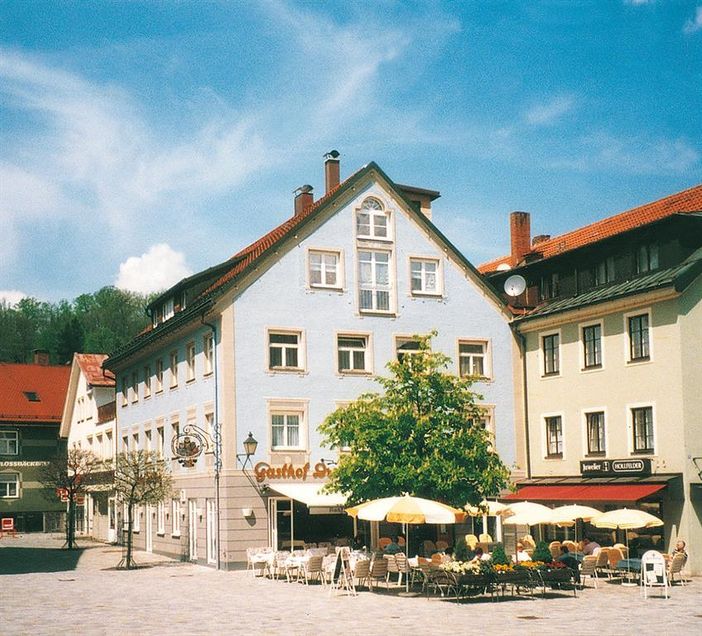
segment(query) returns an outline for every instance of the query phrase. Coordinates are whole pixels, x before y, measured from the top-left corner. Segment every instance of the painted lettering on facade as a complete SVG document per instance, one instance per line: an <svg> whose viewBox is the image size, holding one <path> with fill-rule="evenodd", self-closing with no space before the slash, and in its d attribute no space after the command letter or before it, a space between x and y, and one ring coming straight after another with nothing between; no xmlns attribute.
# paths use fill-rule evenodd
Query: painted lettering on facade
<svg viewBox="0 0 702 636"><path fill-rule="evenodd" d="M283 464L282 466L272 466L266 462L258 462L254 467L254 473L256 481L260 483L267 479L287 479L305 481L309 478L314 479L326 479L331 472L330 468L323 462L319 462L315 464L314 468L311 473L309 461L302 466L296 466L290 463Z"/></svg>

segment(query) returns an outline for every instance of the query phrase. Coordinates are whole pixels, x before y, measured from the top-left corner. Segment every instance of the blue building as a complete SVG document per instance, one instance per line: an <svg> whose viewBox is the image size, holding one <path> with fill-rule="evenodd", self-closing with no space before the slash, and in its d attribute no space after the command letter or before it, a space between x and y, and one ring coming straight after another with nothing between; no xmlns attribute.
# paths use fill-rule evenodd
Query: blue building
<svg viewBox="0 0 702 636"><path fill-rule="evenodd" d="M322 447L318 426L330 412L368 390L378 390L374 378L384 373L386 363L417 345L411 336L437 330L432 346L453 358L456 373L480 374L487 426L494 432L496 447L504 462L519 474L521 405L515 399L515 376L520 370L518 351L503 301L431 222L431 205L439 192L394 184L376 164L371 162L340 183L338 153L332 151L325 160L326 194L315 202L310 185L296 190L294 216L227 261L179 282L149 305L153 327L113 354L105 364L117 375L118 449L150 448L171 462L178 492L170 504L140 511L136 525L142 547L203 562L233 566L244 563L246 547L264 545L283 546L351 533L346 517L337 514L342 498L318 493L337 451ZM184 466L172 459L172 441L185 431L195 432L185 442L220 438L220 465L208 451ZM247 458L243 447L250 432L258 443L255 454Z"/></svg>

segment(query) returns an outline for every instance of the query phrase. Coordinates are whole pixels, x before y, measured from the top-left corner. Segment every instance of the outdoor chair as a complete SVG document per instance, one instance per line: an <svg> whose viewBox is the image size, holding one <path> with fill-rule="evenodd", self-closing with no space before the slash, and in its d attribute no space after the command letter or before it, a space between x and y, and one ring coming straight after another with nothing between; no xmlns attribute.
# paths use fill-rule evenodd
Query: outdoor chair
<svg viewBox="0 0 702 636"><path fill-rule="evenodd" d="M386 581L386 587L389 588L387 580L388 568L388 561L383 558L375 558L371 564L369 575L369 588L372 590L374 586L373 583L374 581L376 588L379 581Z"/></svg>
<svg viewBox="0 0 702 636"><path fill-rule="evenodd" d="M261 547L257 548L246 548L247 561L247 565L246 569L252 571L252 574L255 578L258 569L259 574L264 575L269 560L269 556L272 552L272 548Z"/></svg>
<svg viewBox="0 0 702 636"><path fill-rule="evenodd" d="M356 561L356 566L353 575L354 585L359 588L362 584L370 589L371 584L370 581L370 569L371 561L367 559Z"/></svg>
<svg viewBox="0 0 702 636"><path fill-rule="evenodd" d="M282 576L286 576L286 561L291 554L287 551L278 551L268 566L268 572L272 579L276 580Z"/></svg>
<svg viewBox="0 0 702 636"><path fill-rule="evenodd" d="M465 538L466 543L471 550L474 550L478 543L478 539L476 535L472 534L467 534L466 533Z"/></svg>
<svg viewBox="0 0 702 636"><path fill-rule="evenodd" d="M423 545L424 555L428 557L432 555L436 550L436 546L433 541L429 540L424 540Z"/></svg>
<svg viewBox="0 0 702 636"><path fill-rule="evenodd" d="M378 542L378 547L380 551L384 550L386 546L392 543L392 539L388 537L381 537Z"/></svg>
<svg viewBox="0 0 702 636"><path fill-rule="evenodd" d="M611 578L611 574L609 562L609 548L601 548L595 557L597 557L596 568L599 573L607 574L608 577Z"/></svg>
<svg viewBox="0 0 702 636"><path fill-rule="evenodd" d="M678 579L683 586L685 585L685 581L682 572L687 560L687 556L681 552L673 556L670 563L668 577L671 585L673 585L675 576L677 575Z"/></svg>
<svg viewBox="0 0 702 636"><path fill-rule="evenodd" d="M451 595L455 596L456 600L459 601L459 586L457 577L454 573L439 569L433 569L429 576L426 588L427 599L430 591L438 592L441 597L447 597Z"/></svg>
<svg viewBox="0 0 702 636"><path fill-rule="evenodd" d="M399 579L399 571L397 565L396 558L396 554L390 554L388 555L384 555L384 557L387 562L387 572L386 579L389 583L391 574L397 574Z"/></svg>
<svg viewBox="0 0 702 636"><path fill-rule="evenodd" d="M613 547L617 548L621 551L622 555L622 558L627 559L629 558L629 551L627 547L623 544L619 543L615 543Z"/></svg>
<svg viewBox="0 0 702 636"><path fill-rule="evenodd" d="M577 550L577 545L574 541L568 540L566 540L562 542L562 546L563 546L567 547L570 552L576 552Z"/></svg>
<svg viewBox="0 0 702 636"><path fill-rule="evenodd" d="M486 533L481 533L479 536L479 542L482 543L492 543L493 539L490 534Z"/></svg>
<svg viewBox="0 0 702 636"><path fill-rule="evenodd" d="M598 577L597 568L598 556L588 555L583 558L580 570L580 579L581 589L584 589L586 576L593 580L595 589L597 588L597 583Z"/></svg>
<svg viewBox="0 0 702 636"><path fill-rule="evenodd" d="M522 537L520 541L525 549L526 550L530 549L534 551L536 544L533 538L530 534L527 534Z"/></svg>
<svg viewBox="0 0 702 636"><path fill-rule="evenodd" d="M401 586L402 585L403 577L409 576L411 570L407 556L401 552L394 555L398 573L398 585Z"/></svg>
<svg viewBox="0 0 702 636"><path fill-rule="evenodd" d="M561 551L560 552L561 545L562 545L560 541L552 541L548 546L553 560L557 559L560 555Z"/></svg>
<svg viewBox="0 0 702 636"><path fill-rule="evenodd" d="M615 575L619 572L618 565L620 561L624 559L622 552L619 548L613 547L608 550L609 569L611 573Z"/></svg>
<svg viewBox="0 0 702 636"><path fill-rule="evenodd" d="M304 580L305 585L309 585L309 580L317 580L324 586L326 583L326 576L323 567L323 556L311 556L308 561L299 568L298 580L300 579Z"/></svg>

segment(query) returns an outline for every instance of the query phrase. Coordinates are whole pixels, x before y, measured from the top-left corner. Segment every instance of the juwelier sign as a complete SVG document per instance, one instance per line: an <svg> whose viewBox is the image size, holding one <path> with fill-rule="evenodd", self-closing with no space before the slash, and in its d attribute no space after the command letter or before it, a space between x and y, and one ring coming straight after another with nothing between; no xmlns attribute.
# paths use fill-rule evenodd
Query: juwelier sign
<svg viewBox="0 0 702 636"><path fill-rule="evenodd" d="M647 476L651 475L651 460L647 458L630 458L628 459L617 459L589 460L580 462L581 475L590 477L601 476Z"/></svg>

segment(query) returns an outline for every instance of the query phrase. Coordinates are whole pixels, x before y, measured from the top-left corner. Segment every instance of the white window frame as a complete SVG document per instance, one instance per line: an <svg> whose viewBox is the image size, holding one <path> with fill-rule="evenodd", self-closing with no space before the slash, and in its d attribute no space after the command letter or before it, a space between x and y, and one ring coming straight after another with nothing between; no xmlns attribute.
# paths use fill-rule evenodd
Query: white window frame
<svg viewBox="0 0 702 636"><path fill-rule="evenodd" d="M154 450L153 445L153 434L152 429L149 424L144 424L144 451L150 452Z"/></svg>
<svg viewBox="0 0 702 636"><path fill-rule="evenodd" d="M126 435L122 435L122 450L121 452L125 453L129 452L129 436L128 434Z"/></svg>
<svg viewBox="0 0 702 636"><path fill-rule="evenodd" d="M151 365L145 365L143 369L144 375L144 388L143 393L144 399L150 398L151 394Z"/></svg>
<svg viewBox="0 0 702 636"><path fill-rule="evenodd" d="M403 344L411 343L419 343L419 340L416 335L397 334L394 337L395 361L401 361L400 356L401 351L400 348ZM410 349L402 351L402 355L416 355L421 351L418 349Z"/></svg>
<svg viewBox="0 0 702 636"><path fill-rule="evenodd" d="M364 248L359 248L356 253L357 263L357 276L358 280L357 289L357 301L359 314L375 314L390 315L395 313L395 285L394 254L392 250L388 249ZM387 255L388 280L387 285L378 284L377 271L377 254L383 254ZM371 283L361 283L361 269L362 263L368 262L362 260L361 253L366 253L370 254L371 277ZM384 309L378 308L378 293L388 293L388 308ZM370 308L362 307L361 297L363 291L371 293L372 302Z"/></svg>
<svg viewBox="0 0 702 636"><path fill-rule="evenodd" d="M159 458L160 459L164 457L165 435L165 423L162 419L156 422L156 451Z"/></svg>
<svg viewBox="0 0 702 636"><path fill-rule="evenodd" d="M160 394L163 390L163 375L164 369L163 362L163 358L159 357L156 361L155 365L155 371L156 387L155 392Z"/></svg>
<svg viewBox="0 0 702 636"><path fill-rule="evenodd" d="M141 529L141 521L142 505L133 505L133 524L132 528L134 533L139 533Z"/></svg>
<svg viewBox="0 0 702 636"><path fill-rule="evenodd" d="M212 374L214 369L214 337L212 332L203 335L203 375L207 376Z"/></svg>
<svg viewBox="0 0 702 636"><path fill-rule="evenodd" d="M542 453L544 460L549 461L560 461L566 459L566 421L564 412L550 412L542 414L540 419L541 423ZM549 455L547 424L547 419L556 417L560 417L561 425L561 447L562 451L560 455Z"/></svg>
<svg viewBox="0 0 702 636"><path fill-rule="evenodd" d="M1 472L0 477L4 478L1 483L7 484L6 489L7 494L0 493L0 499L19 499L21 495L21 485L20 474L17 472ZM12 490L11 485L14 485L14 494L10 494ZM14 480L8 479L14 477Z"/></svg>
<svg viewBox="0 0 702 636"><path fill-rule="evenodd" d="M338 375L365 375L372 374L373 370L373 362L372 341L371 334L367 332L360 332L342 331L335 333L335 364ZM340 347L339 340L344 338L361 338L365 340L364 357L364 369L359 369L351 368L342 370L340 367L339 353L343 350L349 352L349 359L353 368L353 352L359 350L351 347Z"/></svg>
<svg viewBox="0 0 702 636"><path fill-rule="evenodd" d="M266 361L267 371L271 373L290 372L297 373L306 371L305 338L304 331L299 329L281 328L275 328L271 327L266 330ZM272 335L297 336L297 346L287 343L275 343L275 346L282 348L282 361L285 362L287 349L295 347L297 350L297 362L298 366L294 367L290 366L272 366L271 357L271 349L272 345L271 340Z"/></svg>
<svg viewBox="0 0 702 636"><path fill-rule="evenodd" d="M408 270L409 292L410 296L427 297L443 297L443 274L442 259L438 257L428 256L410 255L408 261ZM426 274L425 267L428 263L435 265L435 290L430 290L426 289ZM422 265L420 275L421 289L417 290L413 289L413 264L417 264Z"/></svg>
<svg viewBox="0 0 702 636"><path fill-rule="evenodd" d="M597 457L606 456L609 448L609 420L607 408L603 406L601 407L589 407L581 411L583 455L585 457ZM602 413L604 416L604 445L605 447L603 452L598 452L590 453L589 444L588 415Z"/></svg>
<svg viewBox="0 0 702 636"><path fill-rule="evenodd" d="M392 242L394 237L393 224L393 216L383 201L378 197L374 195L368 195L355 210L354 217L354 231L355 237L360 240ZM366 213L369 217L369 234L361 234L359 226L359 216ZM375 217L385 217L386 236L376 235L376 226ZM372 201L379 203L380 209L364 207Z"/></svg>
<svg viewBox="0 0 702 636"><path fill-rule="evenodd" d="M171 537L181 537L181 504L180 499L174 497L171 501Z"/></svg>
<svg viewBox="0 0 702 636"><path fill-rule="evenodd" d="M173 441L180 433L180 416L177 412L171 416L170 426L170 430L171 434L169 448L173 448Z"/></svg>
<svg viewBox="0 0 702 636"><path fill-rule="evenodd" d="M165 535L165 505L163 501L157 503L156 515L157 517L157 534L161 536Z"/></svg>
<svg viewBox="0 0 702 636"><path fill-rule="evenodd" d="M596 320L578 323L580 351L580 371L583 373L589 373L599 371L605 368L605 349L604 324L602 320ZM600 331L600 361L599 365L586 366L586 354L585 329L599 325Z"/></svg>
<svg viewBox="0 0 702 636"><path fill-rule="evenodd" d="M653 347L653 339L652 312L650 307L628 312L623 315L623 329L625 336L625 345L624 354L625 362L626 366L644 364L652 362L654 354ZM648 340L648 356L634 359L631 358L631 336L629 328L629 319L643 315L647 315L648 327L647 326Z"/></svg>
<svg viewBox="0 0 702 636"><path fill-rule="evenodd" d="M121 404L122 407L126 407L129 402L128 394L129 388L129 379L127 375L123 375L121 382L121 397L122 395Z"/></svg>
<svg viewBox="0 0 702 636"><path fill-rule="evenodd" d="M316 247L309 247L307 251L307 279L309 289L329 289L339 291L344 288L345 277L343 252L339 249L335 249ZM312 257L317 255L322 257L332 255L336 257L336 281L332 284L326 283L326 279L327 267L322 258L320 273L321 273L321 283L312 283Z"/></svg>
<svg viewBox="0 0 702 636"><path fill-rule="evenodd" d="M269 400L267 406L267 412L269 448L272 453L295 451L307 451L309 438L308 429L308 423L309 401L304 399L287 399L285 400ZM284 445L276 446L273 445L272 419L274 415L299 415L299 430L298 434L299 442L297 446ZM287 435L287 422L286 424L286 437Z"/></svg>
<svg viewBox="0 0 702 636"><path fill-rule="evenodd" d="M138 402L139 398L138 381L138 371L134 370L131 374L131 402L133 403Z"/></svg>
<svg viewBox="0 0 702 636"><path fill-rule="evenodd" d="M186 344L185 352L186 350L186 382L191 382L195 380L196 376L195 370L195 366L196 350L194 341L191 341Z"/></svg>
<svg viewBox="0 0 702 636"><path fill-rule="evenodd" d="M493 380L492 349L491 339L482 338L474 338L464 337L457 339L456 348L457 374L461 377L477 377L482 381ZM468 357L472 360L473 356L480 355L473 353L461 354L461 345L483 345L483 351L482 357L483 363L483 374L478 376L473 376L470 374L461 374L461 358Z"/></svg>
<svg viewBox="0 0 702 636"><path fill-rule="evenodd" d="M177 388L178 384L178 369L179 359L178 350L174 350L170 352L169 357L170 384L170 389Z"/></svg>
<svg viewBox="0 0 702 636"><path fill-rule="evenodd" d="M626 405L627 434L629 455L637 457L649 457L657 455L658 451L657 419L656 406L654 402L639 402ZM635 450L634 443L634 417L633 410L642 408L651 408L652 427L653 447L651 451Z"/></svg>
<svg viewBox="0 0 702 636"><path fill-rule="evenodd" d="M0 432L0 455L13 456L19 454L19 434L18 430L2 429ZM14 441L14 452L11 448Z"/></svg>
<svg viewBox="0 0 702 636"><path fill-rule="evenodd" d="M562 345L563 341L561 331L562 330L558 329L556 330L542 332L538 332L538 343L540 372L540 377L543 379L547 379L561 376L563 372L563 366ZM544 345L544 338L558 335L558 345L557 349L558 365L558 371L556 372L547 373L545 363L546 359Z"/></svg>

